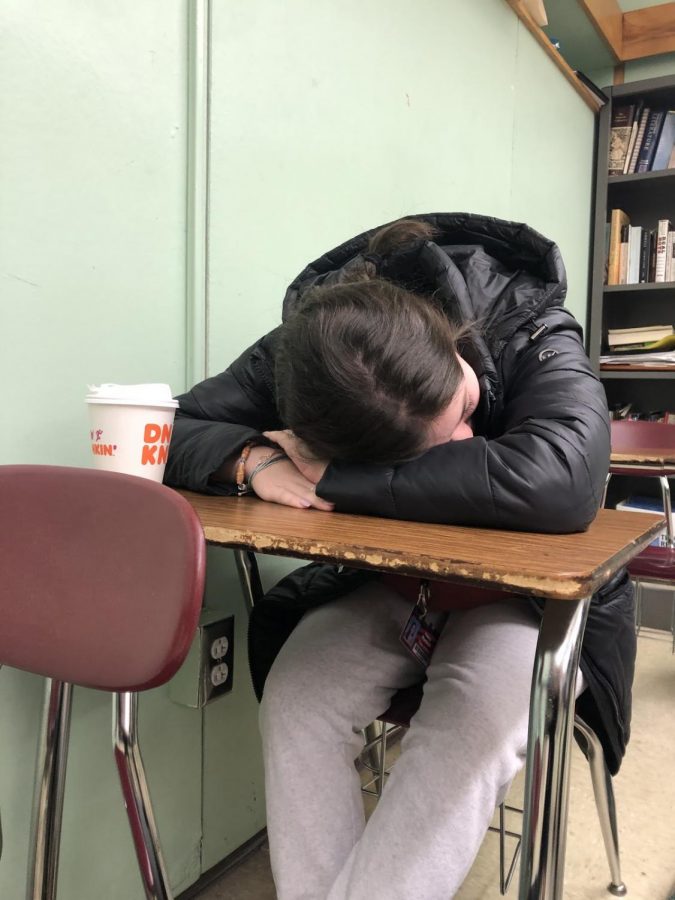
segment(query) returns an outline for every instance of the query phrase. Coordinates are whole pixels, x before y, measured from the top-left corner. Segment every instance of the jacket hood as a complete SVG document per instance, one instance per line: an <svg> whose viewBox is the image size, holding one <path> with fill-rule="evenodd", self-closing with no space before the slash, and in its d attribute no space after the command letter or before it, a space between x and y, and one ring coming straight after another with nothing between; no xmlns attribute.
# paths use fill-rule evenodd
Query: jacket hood
<svg viewBox="0 0 675 900"><path fill-rule="evenodd" d="M526 225L468 213L436 213L407 216L412 220L430 223L438 230L433 240L420 240L384 256L368 254L368 242L382 226L371 229L345 242L308 265L293 281L287 290L283 306L283 319L291 314L309 288L352 280L367 259L375 264L378 274L419 293L433 294L440 300L448 317L456 321L477 321L494 355L497 343L503 343L525 318L550 306L563 304L566 293L566 273L557 245Z"/></svg>

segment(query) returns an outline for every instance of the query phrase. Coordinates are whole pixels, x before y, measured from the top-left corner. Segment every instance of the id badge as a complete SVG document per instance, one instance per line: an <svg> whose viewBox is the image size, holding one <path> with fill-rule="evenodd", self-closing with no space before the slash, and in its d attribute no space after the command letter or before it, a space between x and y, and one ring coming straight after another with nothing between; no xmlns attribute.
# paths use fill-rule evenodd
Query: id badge
<svg viewBox="0 0 675 900"><path fill-rule="evenodd" d="M447 619L447 613L428 613L428 602L430 594L430 589L428 580L421 580L417 601L400 635L400 640L412 655L425 668L429 665L433 651Z"/></svg>

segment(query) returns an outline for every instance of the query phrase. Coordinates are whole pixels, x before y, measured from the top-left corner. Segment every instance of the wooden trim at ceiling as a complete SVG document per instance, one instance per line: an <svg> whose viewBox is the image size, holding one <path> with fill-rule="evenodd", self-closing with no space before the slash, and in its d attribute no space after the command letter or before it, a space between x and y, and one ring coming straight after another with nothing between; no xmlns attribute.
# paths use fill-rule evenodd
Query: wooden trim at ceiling
<svg viewBox="0 0 675 900"><path fill-rule="evenodd" d="M571 85L591 109L595 112L603 105L601 100L576 77L575 73L559 52L553 45L548 37L532 16L523 0L506 0L525 26L540 44Z"/></svg>
<svg viewBox="0 0 675 900"><path fill-rule="evenodd" d="M579 0L579 4L584 10L600 36L612 54L616 63L623 62L675 51L675 2L645 7L629 12L623 13L616 0Z"/></svg>
<svg viewBox="0 0 675 900"><path fill-rule="evenodd" d="M591 22L613 56L615 62L622 62L623 34L623 13L616 0L578 0Z"/></svg>
<svg viewBox="0 0 675 900"><path fill-rule="evenodd" d="M660 5L647 7L623 14L623 60L632 60L654 55L671 52L675 52L675 2L671 2Z"/></svg>
<svg viewBox="0 0 675 900"><path fill-rule="evenodd" d="M522 0L525 6L538 26L544 27L548 25L548 21L546 11L544 5L544 0Z"/></svg>

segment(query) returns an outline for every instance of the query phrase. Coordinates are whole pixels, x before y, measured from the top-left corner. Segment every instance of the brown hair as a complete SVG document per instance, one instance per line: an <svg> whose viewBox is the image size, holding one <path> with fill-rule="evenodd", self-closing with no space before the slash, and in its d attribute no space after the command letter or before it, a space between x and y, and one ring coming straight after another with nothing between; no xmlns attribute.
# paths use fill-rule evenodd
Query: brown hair
<svg viewBox="0 0 675 900"><path fill-rule="evenodd" d="M371 277L363 270L361 280L310 289L299 308L283 326L276 363L277 396L284 421L320 458L394 465L423 453L429 424L446 408L463 380L463 373L457 357L457 345L468 329L452 325L431 298L420 296L380 277ZM368 247L369 255L382 255L416 241L429 239L434 229L425 223L403 220L377 232Z"/></svg>

